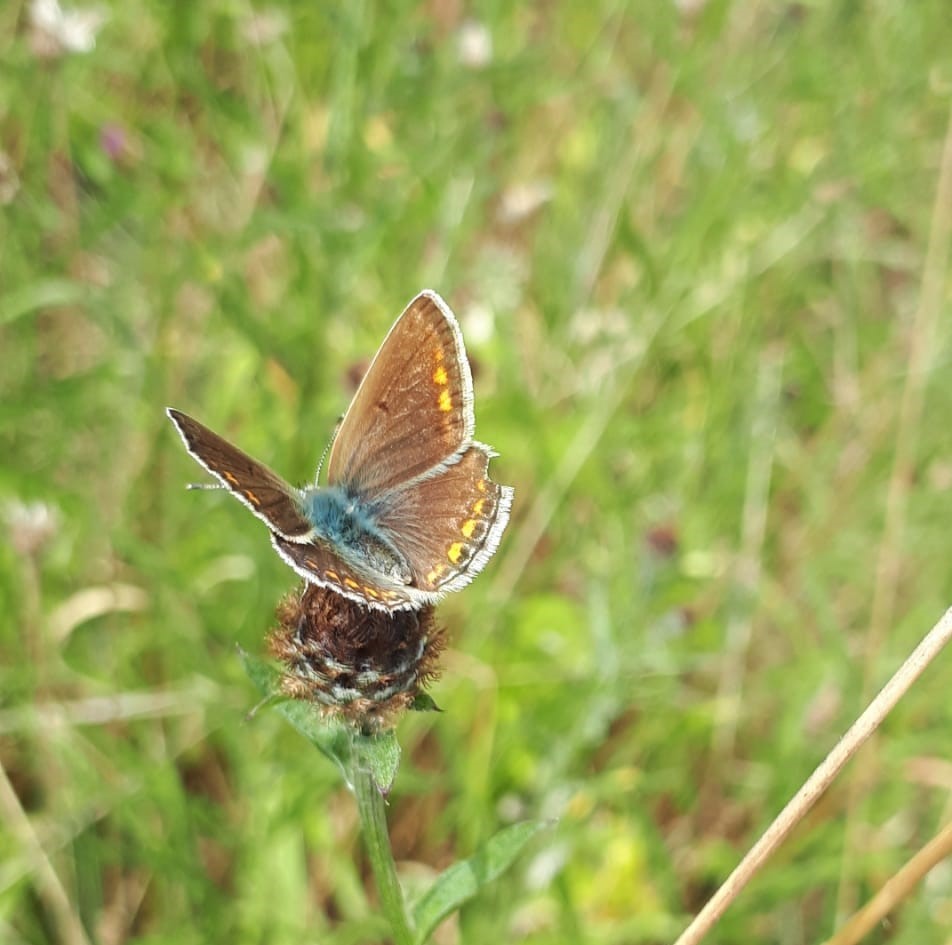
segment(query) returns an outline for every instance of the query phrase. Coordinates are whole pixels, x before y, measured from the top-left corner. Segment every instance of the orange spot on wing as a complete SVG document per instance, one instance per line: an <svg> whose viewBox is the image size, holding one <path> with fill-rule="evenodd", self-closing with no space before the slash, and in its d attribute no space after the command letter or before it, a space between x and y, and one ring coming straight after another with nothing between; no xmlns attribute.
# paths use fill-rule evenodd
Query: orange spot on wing
<svg viewBox="0 0 952 945"><path fill-rule="evenodd" d="M261 502L257 496L250 490L244 490L244 494L252 504L260 508Z"/></svg>
<svg viewBox="0 0 952 945"><path fill-rule="evenodd" d="M481 515L485 500L481 498L476 501L473 505L472 510L474 515L479 516Z"/></svg>
<svg viewBox="0 0 952 945"><path fill-rule="evenodd" d="M240 485L238 480L231 472L224 471L222 474L225 478L235 486Z"/></svg>
<svg viewBox="0 0 952 945"><path fill-rule="evenodd" d="M324 575L325 578L334 582L340 584L340 578L338 574L334 571L330 570L325 570Z"/></svg>
<svg viewBox="0 0 952 945"><path fill-rule="evenodd" d="M365 585L362 590L371 598L376 600L380 597L379 593L373 588Z"/></svg>
<svg viewBox="0 0 952 945"><path fill-rule="evenodd" d="M452 410L452 399L448 391L444 389L441 391L438 402L439 409L443 412L448 412Z"/></svg>
<svg viewBox="0 0 952 945"><path fill-rule="evenodd" d="M443 573L445 569L442 564L436 564L427 575L425 579L427 583L431 585L435 583Z"/></svg>
<svg viewBox="0 0 952 945"><path fill-rule="evenodd" d="M360 584L349 577L345 577L343 583L349 588L355 590L359 588Z"/></svg>
<svg viewBox="0 0 952 945"><path fill-rule="evenodd" d="M461 531L465 538L471 538L477 523L475 519L467 519L461 527Z"/></svg>
<svg viewBox="0 0 952 945"><path fill-rule="evenodd" d="M433 380L437 385L445 386L448 381L448 376L445 368L440 364L433 373Z"/></svg>
<svg viewBox="0 0 952 945"><path fill-rule="evenodd" d="M463 544L460 542L454 542L449 548L447 552L447 557L453 564L457 564L460 560L462 556L464 548Z"/></svg>

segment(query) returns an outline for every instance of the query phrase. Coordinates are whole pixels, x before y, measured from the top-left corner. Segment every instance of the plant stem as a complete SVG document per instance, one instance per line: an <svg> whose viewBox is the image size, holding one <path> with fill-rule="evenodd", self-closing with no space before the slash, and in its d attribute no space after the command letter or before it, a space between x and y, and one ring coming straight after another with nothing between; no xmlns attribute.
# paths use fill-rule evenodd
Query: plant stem
<svg viewBox="0 0 952 945"><path fill-rule="evenodd" d="M870 737L913 684L947 644L952 643L952 607L950 607L909 656L784 808L676 941L674 945L698 945L771 855L823 794L846 763Z"/></svg>
<svg viewBox="0 0 952 945"><path fill-rule="evenodd" d="M384 800L375 782L370 769L359 750L354 755L352 770L352 783L367 851L374 875L382 909L390 924L395 945L414 945L415 939L398 879L386 821Z"/></svg>

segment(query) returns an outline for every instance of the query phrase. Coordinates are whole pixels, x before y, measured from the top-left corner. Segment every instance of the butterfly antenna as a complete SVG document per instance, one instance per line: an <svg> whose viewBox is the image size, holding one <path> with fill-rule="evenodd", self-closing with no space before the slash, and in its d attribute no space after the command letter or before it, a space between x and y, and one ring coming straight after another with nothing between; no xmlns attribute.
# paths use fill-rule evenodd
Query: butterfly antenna
<svg viewBox="0 0 952 945"><path fill-rule="evenodd" d="M337 437L344 415L340 415L335 425L334 431L330 439L323 450L317 469L315 477L315 484L319 483L320 474L329 451Z"/></svg>
<svg viewBox="0 0 952 945"><path fill-rule="evenodd" d="M220 483L190 483L185 487L189 490L212 490L223 489L226 487Z"/></svg>

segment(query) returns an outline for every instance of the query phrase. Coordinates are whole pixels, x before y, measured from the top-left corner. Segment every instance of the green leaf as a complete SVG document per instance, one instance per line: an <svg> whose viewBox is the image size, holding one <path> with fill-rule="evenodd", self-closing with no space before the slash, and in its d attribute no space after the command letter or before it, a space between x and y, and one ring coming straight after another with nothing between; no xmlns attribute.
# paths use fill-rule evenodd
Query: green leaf
<svg viewBox="0 0 952 945"><path fill-rule="evenodd" d="M90 293L89 287L83 284L64 279L42 279L0 296L0 324L12 322L35 311L46 308L76 304L87 298Z"/></svg>
<svg viewBox="0 0 952 945"><path fill-rule="evenodd" d="M447 868L418 901L413 910L418 943L424 943L439 923L477 893L484 886L498 877L509 868L525 845L538 831L552 824L547 821L533 821L515 824L499 831L474 855Z"/></svg>
<svg viewBox="0 0 952 945"><path fill-rule="evenodd" d="M374 735L359 735L355 740L356 761L368 769L375 785L383 796L389 794L399 766L401 750L393 729Z"/></svg>
<svg viewBox="0 0 952 945"><path fill-rule="evenodd" d="M428 693L422 692L418 692L409 707L411 711L425 711L442 712L443 710L437 705L432 697Z"/></svg>
<svg viewBox="0 0 952 945"><path fill-rule="evenodd" d="M350 784L349 768L353 752L353 731L341 723L322 718L314 706L304 701L286 698L280 691L281 673L271 665L238 647L238 651L247 675L268 701L273 700L275 709L301 734L306 738L337 766L345 780Z"/></svg>

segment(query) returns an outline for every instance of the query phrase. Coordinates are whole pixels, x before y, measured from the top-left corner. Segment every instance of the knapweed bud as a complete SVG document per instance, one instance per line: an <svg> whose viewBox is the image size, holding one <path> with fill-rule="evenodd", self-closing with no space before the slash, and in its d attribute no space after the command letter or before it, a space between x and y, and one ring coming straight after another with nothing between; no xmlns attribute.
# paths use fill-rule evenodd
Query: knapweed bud
<svg viewBox="0 0 952 945"><path fill-rule="evenodd" d="M344 597L329 588L307 583L302 590L287 596L277 607L278 624L269 636L270 651L284 668L283 693L289 696L318 704L326 714L342 716L364 730L378 731L392 726L400 714L415 704L421 704L422 691L438 674L437 662L444 644L444 631L436 625L431 605L418 610L387 611L366 606Z"/></svg>

